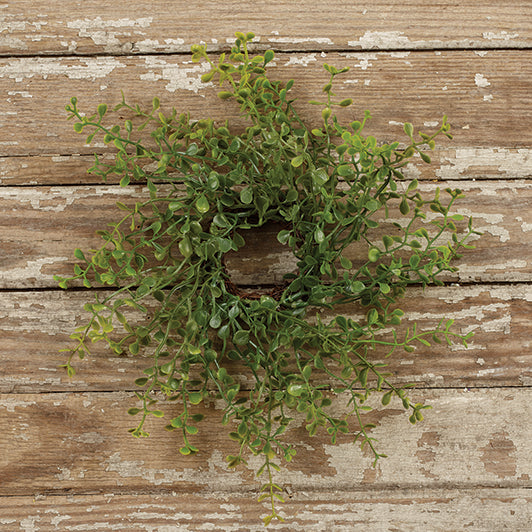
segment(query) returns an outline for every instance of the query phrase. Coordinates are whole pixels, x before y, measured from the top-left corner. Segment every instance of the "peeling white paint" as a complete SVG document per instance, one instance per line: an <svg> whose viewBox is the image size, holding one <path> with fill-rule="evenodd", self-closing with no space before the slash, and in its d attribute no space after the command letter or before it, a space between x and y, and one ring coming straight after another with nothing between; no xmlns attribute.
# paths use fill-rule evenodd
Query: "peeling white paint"
<svg viewBox="0 0 532 532"><path fill-rule="evenodd" d="M383 32L379 31L367 31L364 35L357 40L348 41L348 45L352 47L361 47L365 49L403 47L407 46L410 42L408 38L404 36L404 32L396 31Z"/></svg>
<svg viewBox="0 0 532 532"><path fill-rule="evenodd" d="M185 44L185 40L181 38L176 38L174 39L164 39L164 43L159 42L159 40L155 39L145 39L135 42L133 46L134 51L142 53L151 53L157 51L165 51L170 52L175 51L188 50L188 48Z"/></svg>
<svg viewBox="0 0 532 532"><path fill-rule="evenodd" d="M521 227L523 232L527 232L532 231L532 223L528 223L524 222L522 217L518 216L517 218L516 216L516 220L521 223Z"/></svg>
<svg viewBox="0 0 532 532"><path fill-rule="evenodd" d="M340 54L347 59L352 60L358 61L358 64L353 65L354 68L359 68L362 70L366 70L374 64L370 62L378 60L378 55L374 53L357 53L349 52Z"/></svg>
<svg viewBox="0 0 532 532"><path fill-rule="evenodd" d="M95 432L88 432L86 433L82 433L79 437L74 438L76 442L87 444L99 444L104 442L106 438L99 433Z"/></svg>
<svg viewBox="0 0 532 532"><path fill-rule="evenodd" d="M523 177L532 175L532 150L527 148L519 149L497 148L459 148L454 151L453 156L443 156L441 168L434 170L438 178L445 179L455 179L460 177L470 169L476 167L488 167L496 169L501 176L508 178ZM446 160L449 164L444 164Z"/></svg>
<svg viewBox="0 0 532 532"><path fill-rule="evenodd" d="M132 49L134 42L131 42L132 37L132 33L136 35L146 35L142 30L148 28L153 21L153 17L143 17L136 19L124 18L112 20L105 20L98 16L94 18L79 19L67 22L67 28L78 29L78 36L82 38L90 38L96 45L104 47L104 51L109 52L113 52ZM127 42L122 43L118 37L127 37Z"/></svg>
<svg viewBox="0 0 532 532"><path fill-rule="evenodd" d="M409 56L410 56L411 52L409 51L396 51L394 52L390 52L390 57L395 58L405 58Z"/></svg>
<svg viewBox="0 0 532 532"><path fill-rule="evenodd" d="M175 63L168 63L165 59L156 57L145 57L145 67L148 72L140 75L140 80L151 81L156 81L163 80L168 81L165 87L167 91L174 92L177 90L189 90L198 93L198 91L207 87L212 86L212 82L204 83L201 80L201 75L209 70L210 66L206 63L195 64L190 67L184 67Z"/></svg>
<svg viewBox="0 0 532 532"><path fill-rule="evenodd" d="M483 38L492 41L492 40L507 41L514 40L519 37L519 33L511 33L511 34L506 31L493 32L483 32Z"/></svg>
<svg viewBox="0 0 532 532"><path fill-rule="evenodd" d="M33 98L33 96L27 91L8 91L8 95L15 96L19 95L24 98Z"/></svg>
<svg viewBox="0 0 532 532"><path fill-rule="evenodd" d="M75 63L70 64L68 59L62 60L40 57L42 58L21 58L9 61L9 63L0 67L0 78L4 77L13 79L17 82L21 82L36 77L40 77L45 80L52 76L65 76L70 79L80 79L94 81L98 78L104 78L108 76L117 68L124 68L127 66L114 57L82 58L77 59Z"/></svg>
<svg viewBox="0 0 532 532"><path fill-rule="evenodd" d="M69 257L63 256L57 256L55 257L47 257L30 261L23 267L10 269L11 270L4 270L0 272L0 285L6 286L7 284L20 285L21 279L27 280L32 279L52 278L52 274L46 276L41 273L42 267L48 264L55 264L69 260Z"/></svg>
<svg viewBox="0 0 532 532"><path fill-rule="evenodd" d="M484 101L492 101L493 99L493 95L491 94L487 95L484 95L483 98Z"/></svg>
<svg viewBox="0 0 532 532"><path fill-rule="evenodd" d="M41 529L37 527L36 522L40 521L41 517L37 515L38 516L29 516L25 518L20 521L20 529L24 531L25 532L37 532Z"/></svg>
<svg viewBox="0 0 532 532"><path fill-rule="evenodd" d="M38 404L34 401L26 401L22 399L19 399L15 397L4 397L4 399L0 400L0 408L5 408L9 412L14 413L16 408L26 408L33 405Z"/></svg>
<svg viewBox="0 0 532 532"><path fill-rule="evenodd" d="M315 52L312 54L307 54L303 56L291 56L289 60L286 62L284 66L299 65L307 67L309 63L317 61Z"/></svg>
<svg viewBox="0 0 532 532"><path fill-rule="evenodd" d="M488 52L489 51L483 50L475 50L474 53L478 56L483 57L487 56Z"/></svg>
<svg viewBox="0 0 532 532"><path fill-rule="evenodd" d="M71 472L71 470L65 467L60 467L58 468L60 472L55 474L54 477L61 481L70 480L72 479Z"/></svg>
<svg viewBox="0 0 532 532"><path fill-rule="evenodd" d="M28 49L28 45L22 40L18 38L10 36L0 36L0 47L6 49L16 50L20 51Z"/></svg>
<svg viewBox="0 0 532 532"><path fill-rule="evenodd" d="M51 525L55 526L53 527L57 527L57 525L63 521L72 519L72 516L71 516L67 514L63 515L58 515L55 517L51 519Z"/></svg>
<svg viewBox="0 0 532 532"><path fill-rule="evenodd" d="M480 88L486 87L491 85L491 84L482 74L478 73L476 74L475 75L475 84Z"/></svg>
<svg viewBox="0 0 532 532"><path fill-rule="evenodd" d="M284 37L270 37L266 40L273 43L293 44L316 43L322 45L333 45L334 43L330 38L326 37L308 37L304 38ZM233 38L229 41L233 43Z"/></svg>
<svg viewBox="0 0 532 532"><path fill-rule="evenodd" d="M471 329L481 330L485 332L500 332L503 334L510 334L512 316L510 310L510 303L493 303L486 305L473 305L460 310L453 311L451 310L447 311L445 315L448 319L454 319L458 321L468 318L474 318L479 324ZM441 318L440 314L429 311L427 312L410 312L408 316L410 320L414 321L428 320L437 322ZM496 318L492 317L495 314Z"/></svg>
<svg viewBox="0 0 532 532"><path fill-rule="evenodd" d="M528 264L527 260L513 259L505 262L483 266L464 264L460 265L459 274L460 281L475 281L489 274L490 279L494 281L521 282L529 279L526 277ZM498 271L502 274L493 273Z"/></svg>
<svg viewBox="0 0 532 532"><path fill-rule="evenodd" d="M170 468L158 469L147 467L144 460L123 460L118 451L102 462L106 471L118 473L117 485L123 485L122 478L140 477L152 485L160 485L177 483L185 481L205 485L214 490L233 485L242 481L240 472L231 470L225 466L223 454L216 449L207 461L208 469L203 469L200 476L195 468L187 468L179 470Z"/></svg>

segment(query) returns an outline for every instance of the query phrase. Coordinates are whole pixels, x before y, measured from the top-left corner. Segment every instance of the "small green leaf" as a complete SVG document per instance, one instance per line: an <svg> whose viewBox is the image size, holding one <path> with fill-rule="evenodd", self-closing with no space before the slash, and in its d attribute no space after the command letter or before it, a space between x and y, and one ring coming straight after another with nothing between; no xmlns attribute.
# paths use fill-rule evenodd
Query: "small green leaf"
<svg viewBox="0 0 532 532"><path fill-rule="evenodd" d="M203 399L203 395L199 392L192 392L188 394L188 399L191 404L196 405L200 403Z"/></svg>
<svg viewBox="0 0 532 532"><path fill-rule="evenodd" d="M393 390L390 390L384 394L381 401L383 406L385 406L389 404L390 403L393 392Z"/></svg>
<svg viewBox="0 0 532 532"><path fill-rule="evenodd" d="M200 214L204 214L209 211L210 207L210 206L209 202L205 195L201 195L198 199L195 204L197 210Z"/></svg>
<svg viewBox="0 0 532 532"><path fill-rule="evenodd" d="M269 49L270 50L266 50L264 54L264 65L265 65L273 60L275 55L273 50Z"/></svg>
<svg viewBox="0 0 532 532"><path fill-rule="evenodd" d="M253 198L253 190L250 186L243 188L240 193L240 198L241 202L245 204L249 204L252 202Z"/></svg>
<svg viewBox="0 0 532 532"><path fill-rule="evenodd" d="M107 111L107 105L103 103L98 105L97 111L100 118L103 118Z"/></svg>
<svg viewBox="0 0 532 532"><path fill-rule="evenodd" d="M74 252L74 256L78 259L84 261L86 261L87 260L82 250L78 248L76 248Z"/></svg>
<svg viewBox="0 0 532 532"><path fill-rule="evenodd" d="M291 165L296 168L300 166L301 166L304 161L304 156L301 154L292 159L291 161Z"/></svg>
<svg viewBox="0 0 532 532"><path fill-rule="evenodd" d="M379 259L381 255L380 249L373 247L369 249L368 254L368 258L370 262L377 262Z"/></svg>
<svg viewBox="0 0 532 532"><path fill-rule="evenodd" d="M289 394L295 397L299 397L305 392L306 388L306 386L301 384L292 384L288 386L287 390Z"/></svg>
<svg viewBox="0 0 532 532"><path fill-rule="evenodd" d="M351 269L353 266L352 261L347 258L343 256L341 256L340 259L340 263L343 268L347 269Z"/></svg>
<svg viewBox="0 0 532 532"><path fill-rule="evenodd" d="M235 333L235 334L233 338L233 342L237 345L244 345L248 344L250 336L250 332L246 330L240 330Z"/></svg>
<svg viewBox="0 0 532 532"><path fill-rule="evenodd" d="M405 133L411 138L413 137L414 131L412 123L406 122L403 127Z"/></svg>
<svg viewBox="0 0 532 532"><path fill-rule="evenodd" d="M367 314L367 321L368 325L372 325L377 323L379 318L378 310L374 309L370 309Z"/></svg>
<svg viewBox="0 0 532 532"><path fill-rule="evenodd" d="M407 198L403 198L400 204L400 211L402 215L406 215L410 212L410 208L406 199Z"/></svg>
<svg viewBox="0 0 532 532"><path fill-rule="evenodd" d="M291 232L288 230L281 230L277 235L277 239L281 244L285 244L288 242Z"/></svg>

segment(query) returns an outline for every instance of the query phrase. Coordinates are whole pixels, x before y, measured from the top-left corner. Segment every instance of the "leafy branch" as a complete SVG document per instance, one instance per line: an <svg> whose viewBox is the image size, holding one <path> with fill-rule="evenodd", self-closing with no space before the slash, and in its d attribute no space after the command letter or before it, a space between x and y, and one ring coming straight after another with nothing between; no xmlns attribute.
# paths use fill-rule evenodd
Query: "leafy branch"
<svg viewBox="0 0 532 532"><path fill-rule="evenodd" d="M416 179L405 185L401 170L416 153L428 164L438 135L451 137L446 116L435 133L415 133L411 123L403 127L409 142L402 149L399 142L384 143L363 132L371 113L344 126L336 111L353 105L351 98L338 101L333 91L335 78L347 70L324 65L330 77L323 89L324 99L310 102L322 108L322 124L311 129L297 111L290 91L296 82L272 80L266 67L275 58L272 50L253 56L247 47L254 34L237 33L231 52L213 61L203 45L192 46L192 59L211 65L202 82L220 82L219 98L237 105L248 126L236 133L228 123L219 124L211 119L192 120L187 113L162 113L157 96L148 110L122 100L113 110L101 103L92 116L80 111L76 97L65 107L77 133L88 132L88 144L99 135L115 152L114 162L105 162L97 156L89 171L104 179L117 178L123 187L135 182L147 184L147 199L129 205L119 202L117 221L98 232L104 242L98 249L73 251L78 261L71 277L55 277L63 289L74 283L115 288L85 305L89 320L70 335L74 343L64 367L74 376L73 358L89 355L91 342L105 341L115 353L143 354L148 365L136 380L138 405L128 411L140 421L130 431L135 437L148 436L144 426L148 417L164 418L161 401L180 404L180 413L168 422L165 429L181 434L183 456L200 452L193 439L204 416L196 407L213 394L224 404L222 419L237 450L226 457L229 468L247 464L248 454L263 458L256 476L267 476L258 499L270 501L270 511L263 522L280 519L276 503L283 502L279 463L292 461L298 449L285 434L303 416L310 437L323 430L335 444L340 434L370 448L375 462L385 455L379 452L367 418L369 396L378 393L385 408L396 395L413 424L422 420L427 405L412 402L407 393L413 386L395 384L385 362L373 362L375 351L389 357L435 343L467 343L471 336L455 332L453 321L444 319L431 330L419 331L416 324L399 334L403 311L396 305L409 286L441 285L443 273L457 271L452 264L478 232L452 209L464 194L458 189L437 190L429 200L421 195ZM243 294L235 286L224 260L229 251L245 250L249 230L282 223L276 239L297 258L297 272L285 275L284 283L267 293ZM340 304L363 310L363 317L357 320L339 313ZM339 415L334 394L348 396L346 409ZM109 123L109 117L119 112L129 115L122 125ZM237 372L245 373L253 384L243 390ZM351 252L354 243L366 246L363 254Z"/></svg>

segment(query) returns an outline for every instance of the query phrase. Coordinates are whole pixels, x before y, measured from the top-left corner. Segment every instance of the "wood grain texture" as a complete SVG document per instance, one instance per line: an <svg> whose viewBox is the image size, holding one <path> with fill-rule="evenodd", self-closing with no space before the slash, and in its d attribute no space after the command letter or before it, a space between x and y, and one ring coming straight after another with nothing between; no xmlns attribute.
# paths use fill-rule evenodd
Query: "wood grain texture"
<svg viewBox="0 0 532 532"><path fill-rule="evenodd" d="M94 186L73 187L0 187L0 288L16 288L57 287L52 275L72 275L74 261L73 250L78 247L86 250L99 247L102 241L94 232L112 221L118 210L115 205L117 201L132 205L144 197L142 187ZM449 276L448 280L464 282L524 282L532 279L532 213L528 207L532 199L532 181L465 181L458 184L467 196L456 203L456 212L475 219L475 228L485 234L480 238L476 237L470 241L478 247L469 251L455 264L461 268L457 278ZM254 285L263 282L263 276L278 278L283 264L291 254L276 247L275 233L271 231L245 234L247 257L232 261L235 282ZM435 183L428 182L420 184L420 190L430 198L437 188L455 187L456 183ZM345 254L357 262L367 255L367 248L352 245ZM387 228L384 224L375 234L379 242L381 233Z"/></svg>
<svg viewBox="0 0 532 532"><path fill-rule="evenodd" d="M349 66L351 70L339 79L335 89L338 100L353 96L355 104L339 111L339 116L348 123L369 109L373 115L366 132L384 141L394 141L406 137L402 131L403 122L412 122L417 129L432 131L445 114L449 116L455 137L453 149L488 149L484 156L510 149L524 149L530 174L530 158L532 106L532 50L501 50L478 54L473 51L432 51L395 53L279 53L271 74L282 80L297 79L292 92L300 100L296 106L307 122L317 124L321 122L321 108L303 103L319 97L328 79L322 65L326 62L341 68ZM188 56L123 56L73 58L6 58L0 60L0 115L2 119L0 156L55 155L87 154L102 150L101 138L89 146L84 146L85 135L75 135L63 109L73 95L78 97L80 110L88 114L95 112L97 103L105 102L112 106L120 102L122 88L129 102L151 109L152 95L159 95L164 110L174 106L180 111L187 110L193 119L210 117L220 122L227 120L238 125L238 106L222 105L216 95L217 87L211 82L205 84L199 79L206 70L205 64L191 63ZM442 146L449 149L451 141L442 141Z"/></svg>
<svg viewBox="0 0 532 532"><path fill-rule="evenodd" d="M415 382L418 388L433 387L456 387L528 386L532 384L531 356L532 347L527 338L530 326L529 318L532 314L532 288L528 284L498 285L430 288L424 291L413 288L399 305L406 313L403 330L415 322L423 329L433 327L443 318L455 318L457 330L464 334L473 331L475 335L466 351L462 346L425 348L420 347L412 354L398 351L387 361L397 383ZM92 355L74 363L78 373L70 380L59 366L65 362L66 354L58 352L71 344L68 333L84 323L88 316L83 310L83 305L94 300L91 292L47 292L0 293L0 358L2 365L0 376L0 393L24 393L41 392L131 390L135 388L133 382L151 362L141 357L115 356L102 344L91 345ZM243 389L249 389L251 382L248 372L234 363L228 362L229 371L236 376ZM362 319L363 311L354 307L338 309L345 315L354 319ZM377 351L370 356L375 361L383 361L385 352ZM325 311L321 318L326 321L333 317Z"/></svg>
<svg viewBox="0 0 532 532"><path fill-rule="evenodd" d="M1 495L25 495L32 493L101 492L156 489L192 493L240 490L256 492L258 486L253 472L261 463L260 457L248 457L250 469L229 470L224 463L225 455L236 452L238 445L231 441L220 424L221 406L216 402L194 409L207 415L193 441L200 450L196 456L181 457L178 452L180 444L178 435L161 430L164 420L149 420L146 427L152 434L149 438L137 439L128 435L127 429L135 425L135 420L124 412L137 403L132 393L108 393L20 394L0 395L0 420L6 435L0 442ZM300 414L294 413L296 425L286 433L286 441L295 442L298 453L294 461L283 467L282 484L301 493L309 489L324 492L359 489L384 489L399 485L403 488L445 488L504 487L509 488L530 487L530 461L532 457L531 429L514 422L518 418L528 420L532 415L532 390L524 388L492 388L488 389L414 391L411 395L413 401L423 400L434 406L423 422L411 428L398 400L365 415L365 419L377 424L372 433L378 441L378 448L390 457L380 461L375 469L371 466L373 457L353 445L348 434L332 446L328 436L321 434L309 439ZM173 403L162 406L168 420L179 414L179 405ZM339 415L340 407L348 398L337 396L331 407L332 415Z"/></svg>
<svg viewBox="0 0 532 532"><path fill-rule="evenodd" d="M426 193L447 185L464 189L468 197L456 206L463 215L473 215L483 235L459 263L460 277L448 278L449 287L410 290L401 305L410 320L429 328L443 316L454 318L463 333L476 332L469 350L443 347L394 356L389 363L397 381L417 383L413 397L432 403L424 422L412 428L398 404L372 414L381 451L390 455L372 470L370 457L346 440L334 447L322 436L309 439L302 426L287 433L299 451L287 472L283 513L288 522L271 526L272 530L414 532L458 530L528 532L532 518L530 467L532 460L531 402L532 230L532 3L528 0L407 0L362 0L236 2L165 0L136 0L125 3L34 0L0 1L0 428L0 531L107 530L162 532L263 530L260 519L269 509L256 501L259 486L250 469L227 470L223 457L234 450L220 422L220 405L213 401L202 407L209 418L200 425L198 457L184 458L178 453L179 437L162 429L165 420L151 420L151 439L136 440L126 432L134 421L125 411L136 404L131 383L144 368L143 358L117 357L96 343L91 357L77 364L78 374L70 380L60 371L69 332L86 318L82 306L96 291L57 290L52 274L70 274L74 247L93 247L98 241L93 232L113 218L116 201L132 202L145 196L141 186L124 189L86 174L94 153L107 152L100 141L88 147L66 119L64 106L74 94L88 113L99 103L117 104L123 88L129 101L149 106L157 94L165 109L189 110L193 118L229 119L239 128L238 110L217 100L216 87L199 81L205 67L189 62L190 45L202 39L214 54L228 49L235 30L254 31L259 38L255 50L276 49L274 74L284 81L295 77L299 111L309 123L320 121L319 109L303 103L318 96L326 80L323 62L352 68L336 85L337 98L353 97L356 105L341 112L349 122L370 109L373 117L366 132L386 141L401 139L404 121L428 131L447 113L456 139L438 145L429 167L416 160L406 168L407 179L418 178ZM248 257L232 256L230 270L235 281L251 286L276 278L288 267L288 254L274 246L275 230L266 227L264 233L246 235ZM360 310L346 307L344 314L357 318ZM351 259L367 251L351 248ZM251 384L241 375L242 390Z"/></svg>
<svg viewBox="0 0 532 532"><path fill-rule="evenodd" d="M465 147L437 146L431 154L432 164L428 165L422 162L419 157L415 157L402 171L407 179L459 181L470 180L505 179L513 180L532 177L532 151L529 147L515 148ZM101 178L87 172L94 162L93 154L57 155L49 154L32 156L0 157L0 186L57 186L87 184L102 184ZM103 160L113 161L113 154L110 150L99 157ZM117 184L119 179L109 176L108 184ZM78 148L82 147L83 138L77 137L80 142ZM95 148L95 152L102 151L101 147ZM397 139L402 135L398 132Z"/></svg>
<svg viewBox="0 0 532 532"><path fill-rule="evenodd" d="M495 2L489 0L439 1L417 0L399 3L389 0L378 0L370 3L357 0L310 1L268 0L259 4L229 0L222 3L212 0L192 3L181 0L135 0L125 12L121 6L101 0L81 4L73 0L52 3L41 0L16 0L0 7L0 22L4 27L0 40L0 54L22 55L39 54L110 54L114 55L187 52L200 38L216 50L227 46L226 41L232 39L235 31L253 31L260 39L260 44L288 50L367 49L488 48L530 46L532 35L530 24L531 6L526 0L501 1Z"/></svg>
<svg viewBox="0 0 532 532"><path fill-rule="evenodd" d="M299 532L331 530L335 532L351 532L355 530L417 532L427 530L438 532L452 530L528 532L532 516L530 491L522 488L500 489L481 488L456 490L391 488L380 490L343 490L325 494L311 489L288 494L281 513L286 519L285 523L274 522L267 529ZM71 495L38 495L34 497L18 497L0 498L0 532L10 532L14 530L55 531L97 531L120 530L182 532L213 530L224 532L254 532L265 531L259 520L267 514L267 509L257 503L254 495L236 490L231 492L191 493L147 493Z"/></svg>

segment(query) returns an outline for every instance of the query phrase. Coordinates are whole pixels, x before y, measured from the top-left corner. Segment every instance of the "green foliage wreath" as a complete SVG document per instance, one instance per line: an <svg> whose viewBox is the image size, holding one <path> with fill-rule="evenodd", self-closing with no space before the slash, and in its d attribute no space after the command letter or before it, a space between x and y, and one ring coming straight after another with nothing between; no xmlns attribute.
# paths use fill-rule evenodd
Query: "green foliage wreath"
<svg viewBox="0 0 532 532"><path fill-rule="evenodd" d="M407 145L380 143L362 132L370 114L343 126L333 109L351 106L351 99L336 101L332 86L336 76L346 71L324 64L329 78L323 90L323 101L310 102L322 107L322 124L311 130L296 111L290 93L294 80L283 83L269 79L265 66L275 58L272 50L251 57L248 46L254 35L238 33L231 53L213 64L204 46L192 46L193 61L207 61L211 68L201 81L218 80L223 87L218 97L237 104L248 125L237 132L210 119L192 120L188 114L162 114L157 97L149 111L121 102L113 111L132 115L121 125L107 125L108 107L101 103L92 117L82 114L74 97L66 108L77 132L89 131L88 144L99 133L118 150L113 164L97 158L90 171L102 177L119 176L122 187L133 181L147 183L147 198L130 206L118 202L122 217L100 232L103 245L86 253L74 250L79 262L72 277L57 279L63 289L71 281L115 287L97 295L95 302L84 305L91 319L70 336L76 343L65 366L72 377L72 357L88 353L88 342L103 340L117 353L143 354L148 365L137 381L139 406L128 411L141 419L131 432L136 437L148 435L143 426L148 416L164 417L156 405L162 399L179 403L181 414L168 421L166 428L182 434L182 455L199 452L193 440L203 416L195 407L210 396L223 402L222 424L229 425L229 437L234 440L235 452L226 458L230 468L242 464L250 452L263 460L256 474L266 476L258 500L268 499L272 506L265 523L279 517L274 502L283 500L282 489L273 479L281 461L292 461L297 447L284 432L303 418L310 437L324 429L334 444L339 434L370 449L376 461L381 457L364 416L370 394L381 393L384 406L396 395L413 423L422 420L426 404L410 402L406 386L395 385L383 362L372 361L372 352L377 349L379 360L400 348L410 352L418 345L469 340L453 331L451 320L440 322L433 330L420 332L414 325L400 335L397 331L404 312L395 305L410 285L442 284L441 273L455 271L450 264L474 231L470 219L459 232L455 224L463 219L450 211L462 191L449 189L423 200L414 181L404 185L401 170L415 154L430 163L426 150L432 148L439 133L451 137L446 117L436 133L414 135L412 124L405 124ZM266 293L247 294L236 288L225 265L226 253L244 248L248 231L274 222L283 224L276 237L297 259L297 273L285 275L285 283ZM358 322L337 313L338 305L366 309ZM346 411L340 412L333 400L338 393L348 398ZM364 255L348 258L353 242L364 248ZM254 384L241 387L243 373ZM433 214L430 223L425 223L427 208Z"/></svg>

